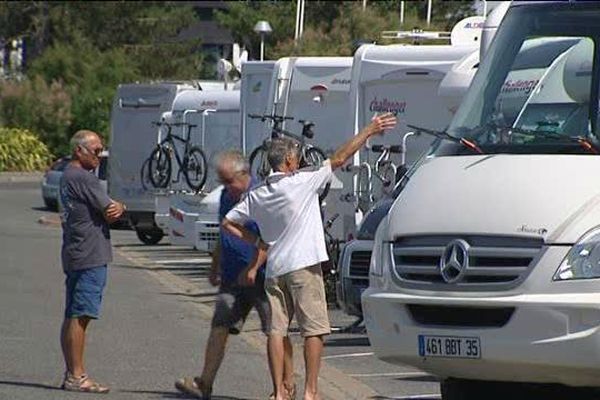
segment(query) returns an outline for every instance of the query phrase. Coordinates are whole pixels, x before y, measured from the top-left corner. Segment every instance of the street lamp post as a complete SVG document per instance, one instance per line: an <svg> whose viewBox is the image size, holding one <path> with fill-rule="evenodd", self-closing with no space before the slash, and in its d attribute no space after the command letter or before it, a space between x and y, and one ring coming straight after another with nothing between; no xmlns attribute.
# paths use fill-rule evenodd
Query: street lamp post
<svg viewBox="0 0 600 400"><path fill-rule="evenodd" d="M254 27L254 31L259 34L261 39L260 50L260 60L263 61L264 59L264 40L266 35L271 33L272 29L268 21L258 21Z"/></svg>

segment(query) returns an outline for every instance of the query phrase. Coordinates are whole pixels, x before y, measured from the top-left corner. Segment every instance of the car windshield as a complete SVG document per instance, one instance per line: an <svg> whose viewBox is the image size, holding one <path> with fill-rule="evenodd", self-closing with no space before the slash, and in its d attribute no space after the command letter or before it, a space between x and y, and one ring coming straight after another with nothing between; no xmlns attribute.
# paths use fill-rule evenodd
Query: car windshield
<svg viewBox="0 0 600 400"><path fill-rule="evenodd" d="M492 44L483 61L467 95L447 131L452 136L466 139L474 143L486 154L510 153L519 154L570 154L595 155L600 153L600 144L598 126L598 45L600 37L600 5L596 3L577 2L579 3L547 4L540 7L514 6L508 12ZM440 139L434 149L435 156L475 154L459 142Z"/></svg>

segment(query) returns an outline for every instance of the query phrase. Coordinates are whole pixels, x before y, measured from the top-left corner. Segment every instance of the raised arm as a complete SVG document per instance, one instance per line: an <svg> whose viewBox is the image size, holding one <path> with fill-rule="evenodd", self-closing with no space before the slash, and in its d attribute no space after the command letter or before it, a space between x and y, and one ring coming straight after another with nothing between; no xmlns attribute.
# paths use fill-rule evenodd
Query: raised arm
<svg viewBox="0 0 600 400"><path fill-rule="evenodd" d="M394 128L396 124L396 117L391 113L386 113L374 118L371 123L361 130L358 134L354 136L335 151L335 153L329 158L330 160L332 170L339 168L363 146L369 138L375 135L385 133L383 132Z"/></svg>

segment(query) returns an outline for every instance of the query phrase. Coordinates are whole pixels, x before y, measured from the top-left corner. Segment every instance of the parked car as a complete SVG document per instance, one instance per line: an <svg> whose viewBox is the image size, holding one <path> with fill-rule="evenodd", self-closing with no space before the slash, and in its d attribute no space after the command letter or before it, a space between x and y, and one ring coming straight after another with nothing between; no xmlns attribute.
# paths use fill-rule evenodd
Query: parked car
<svg viewBox="0 0 600 400"><path fill-rule="evenodd" d="M71 156L63 156L54 162L46 171L43 177L41 186L42 196L45 206L49 209L57 211L58 207L59 187L60 179L65 168L71 160Z"/></svg>
<svg viewBox="0 0 600 400"><path fill-rule="evenodd" d="M71 156L63 156L53 163L49 169L46 172L42 181L42 197L47 208L57 211L60 211L60 200L59 187L61 178L64 170L71 160ZM99 178L104 189L107 190L107 169L108 151L104 150L100 155L100 163L98 167L94 172Z"/></svg>
<svg viewBox="0 0 600 400"><path fill-rule="evenodd" d="M363 315L361 301L361 296L363 292L369 286L369 269L375 234L380 222L387 214L393 202L393 198L386 198L374 205L365 216L359 226L356 239L347 242L342 249L339 259L339 279L336 285L338 304L342 310L349 315L359 317L362 321Z"/></svg>

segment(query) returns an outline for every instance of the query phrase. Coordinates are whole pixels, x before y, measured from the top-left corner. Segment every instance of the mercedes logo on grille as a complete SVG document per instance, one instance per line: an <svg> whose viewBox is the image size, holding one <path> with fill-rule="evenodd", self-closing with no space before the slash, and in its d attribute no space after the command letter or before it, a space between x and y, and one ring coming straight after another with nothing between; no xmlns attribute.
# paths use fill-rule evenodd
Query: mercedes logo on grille
<svg viewBox="0 0 600 400"><path fill-rule="evenodd" d="M443 252L440 262L440 273L445 282L450 283L455 283L461 280L465 273L469 265L469 251L470 245L465 240L457 239L448 243Z"/></svg>

